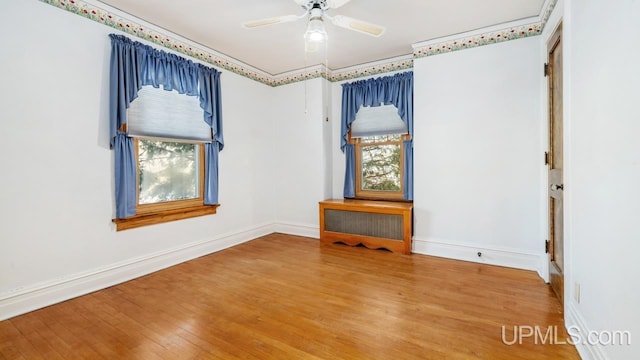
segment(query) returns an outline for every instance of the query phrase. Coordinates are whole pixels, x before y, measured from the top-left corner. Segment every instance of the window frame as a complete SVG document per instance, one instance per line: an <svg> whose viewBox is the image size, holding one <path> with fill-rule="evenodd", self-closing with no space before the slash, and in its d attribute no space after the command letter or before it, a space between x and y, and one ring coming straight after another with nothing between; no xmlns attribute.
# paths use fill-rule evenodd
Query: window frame
<svg viewBox="0 0 640 360"><path fill-rule="evenodd" d="M155 213L182 208L204 205L204 148L202 142L192 141L186 141L174 139L159 139L144 137L133 137L134 144L136 171L136 213L141 215L146 214ZM189 199L165 201L147 204L140 204L140 180L139 143L141 139L145 140L167 142L177 142L193 144L197 146L198 158L197 170L198 176L198 197Z"/></svg>
<svg viewBox="0 0 640 360"><path fill-rule="evenodd" d="M404 141L410 140L410 134L401 134L400 140L396 141L370 142L362 142L360 138L352 138L350 130L348 133L348 142L354 145L355 159L355 198L358 199L381 200L400 201L404 201L404 178L405 174L404 164L405 156ZM399 145L400 149L399 165L400 179L400 189L396 191L386 190L364 190L362 187L362 146L371 146L372 145Z"/></svg>
<svg viewBox="0 0 640 360"><path fill-rule="evenodd" d="M198 161L199 171L199 197L195 199L188 199L162 202L150 204L139 204L140 181L139 158L139 138L135 137L133 139L136 170L136 215L127 218L119 219L117 218L112 220L116 225L116 230L118 231L179 220L202 216L216 214L219 204L209 205L204 204L205 159L205 154L204 143L196 141L186 141L178 139L163 139L159 141L193 143L198 145L199 157ZM159 140L160 139L144 138L143 139ZM126 132L126 126L122 127Z"/></svg>

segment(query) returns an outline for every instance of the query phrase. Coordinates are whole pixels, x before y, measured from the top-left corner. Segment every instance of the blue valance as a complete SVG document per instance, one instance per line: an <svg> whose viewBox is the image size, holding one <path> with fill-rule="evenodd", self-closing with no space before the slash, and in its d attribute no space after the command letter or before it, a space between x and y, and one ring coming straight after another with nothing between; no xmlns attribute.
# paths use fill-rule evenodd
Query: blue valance
<svg viewBox="0 0 640 360"><path fill-rule="evenodd" d="M348 133L352 124L356 118L356 114L361 106L376 106L393 104L398 110L398 114L403 121L407 126L410 135L413 135L413 72L411 71L390 76L357 81L343 84L342 101L341 132L341 149L343 152L348 140Z"/></svg>
<svg viewBox="0 0 640 360"><path fill-rule="evenodd" d="M215 69L198 64L174 54L155 49L147 45L134 41L122 35L110 34L112 43L111 66L111 147L113 147L116 134L126 122L126 111L131 103L137 96L137 92L142 86L149 85L158 88L161 84L163 89L168 91L175 90L182 94L193 96L199 96L201 107L204 111L204 121L212 127L214 134L214 139L220 143L220 151L223 143L220 85L220 72Z"/></svg>
<svg viewBox="0 0 640 360"><path fill-rule="evenodd" d="M158 50L120 35L110 34L112 48L110 70L110 144L115 153L115 170L116 218L123 218L135 215L135 183L135 155L131 141L122 130L127 121L127 110L142 86L150 85L157 88L161 86L168 91L175 90L182 94L199 97L200 106L203 110L203 120L212 128L213 142L205 147L205 205L218 204L218 153L223 147L222 115L221 106L220 72L177 55Z"/></svg>

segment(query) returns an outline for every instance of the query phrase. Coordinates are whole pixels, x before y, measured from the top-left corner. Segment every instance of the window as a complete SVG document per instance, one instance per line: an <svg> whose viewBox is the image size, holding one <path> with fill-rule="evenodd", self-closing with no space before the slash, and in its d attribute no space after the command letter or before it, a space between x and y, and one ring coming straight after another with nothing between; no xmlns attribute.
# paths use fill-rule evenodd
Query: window
<svg viewBox="0 0 640 360"><path fill-rule="evenodd" d="M203 114L196 96L190 96L149 86L143 86L138 92L138 97L131 104L127 112L128 118L127 135L133 139L136 174L136 215L130 218L116 220L119 230L214 213L217 206L204 206L204 186L205 166L204 143L211 141L211 129L203 120Z"/></svg>
<svg viewBox="0 0 640 360"><path fill-rule="evenodd" d="M143 138L137 138L134 142L136 150L137 180L137 214L142 214L177 208L203 205L203 182L204 156L202 146L196 143L190 143L163 141Z"/></svg>
<svg viewBox="0 0 640 360"><path fill-rule="evenodd" d="M132 40L121 35L109 34L111 41L109 104L109 123L110 147L114 152L114 180L115 216L113 220L119 230L216 213L219 202L218 179L219 167L219 154L224 148L222 121L220 71Z"/></svg>
<svg viewBox="0 0 640 360"><path fill-rule="evenodd" d="M357 198L364 198L394 200L402 200L404 195L404 141L409 139L407 127L397 113L397 108L391 104L374 107L364 107L360 108L352 125L350 135L351 142L355 145L356 179L355 194Z"/></svg>
<svg viewBox="0 0 640 360"><path fill-rule="evenodd" d="M407 138L407 135L396 135L388 135L372 136L353 139L355 145L356 165L356 198L364 198L398 200L403 200L404 152L403 140Z"/></svg>

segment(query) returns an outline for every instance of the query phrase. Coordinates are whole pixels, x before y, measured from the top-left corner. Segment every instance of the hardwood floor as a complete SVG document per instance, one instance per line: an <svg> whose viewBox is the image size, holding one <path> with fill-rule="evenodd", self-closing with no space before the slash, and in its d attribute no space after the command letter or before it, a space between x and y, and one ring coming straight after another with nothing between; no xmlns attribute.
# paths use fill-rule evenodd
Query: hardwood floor
<svg viewBox="0 0 640 360"><path fill-rule="evenodd" d="M232 248L187 262L120 285L0 322L0 359L11 359L366 359L579 359L572 345L549 344L567 341L560 305L549 287L533 272L417 255L400 255L384 251L338 245L320 245L318 240L279 234L272 234ZM534 336L524 339L522 344L507 345L503 343L503 325L507 342L517 340L517 326L539 326L543 336L550 327L558 327L557 337L539 338L536 346Z"/></svg>

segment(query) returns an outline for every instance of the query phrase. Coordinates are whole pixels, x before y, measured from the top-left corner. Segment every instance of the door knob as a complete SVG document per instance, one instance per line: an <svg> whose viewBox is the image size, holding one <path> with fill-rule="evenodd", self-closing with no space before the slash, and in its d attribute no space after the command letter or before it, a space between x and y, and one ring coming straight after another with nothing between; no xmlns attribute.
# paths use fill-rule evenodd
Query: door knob
<svg viewBox="0 0 640 360"><path fill-rule="evenodd" d="M563 184L551 184L551 189L552 191L559 190L563 190Z"/></svg>

